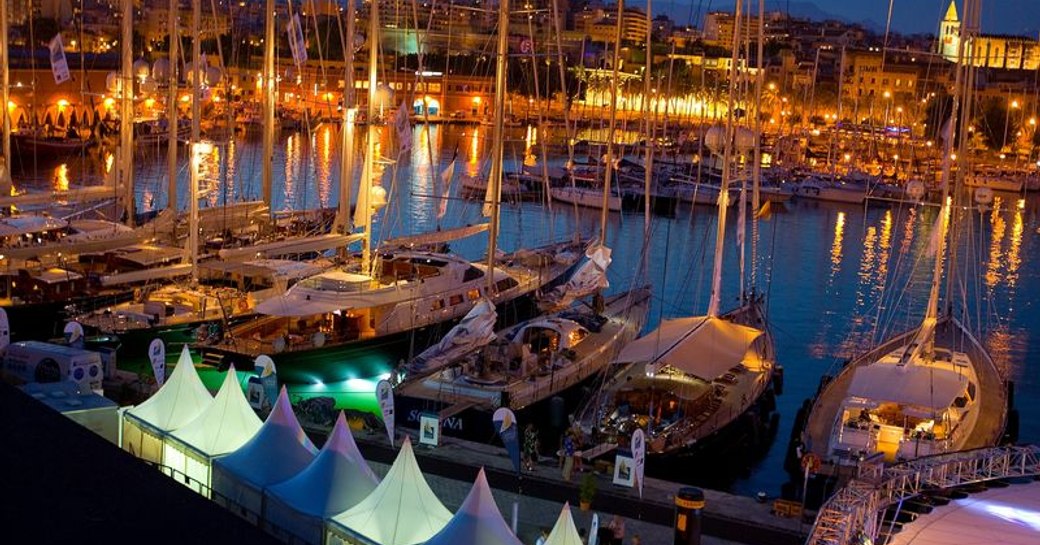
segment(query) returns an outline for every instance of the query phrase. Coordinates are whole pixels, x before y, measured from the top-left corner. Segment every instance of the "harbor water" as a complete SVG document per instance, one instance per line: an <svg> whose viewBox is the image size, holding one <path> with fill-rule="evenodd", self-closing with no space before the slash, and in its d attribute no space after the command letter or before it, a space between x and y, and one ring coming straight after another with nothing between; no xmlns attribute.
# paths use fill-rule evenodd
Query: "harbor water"
<svg viewBox="0 0 1040 545"><path fill-rule="evenodd" d="M728 476L723 485L735 493L776 495L788 477L782 466L793 419L802 401L815 393L821 376L836 372L846 359L895 332L915 326L925 307L931 271L930 238L938 208L897 203L862 206L801 200L778 206L746 229L747 240L758 239L755 251L748 244L743 285L764 293L779 360L785 371L783 394L776 399L781 420L775 441L764 455ZM1017 407L1025 417L1040 411L1040 349L1031 335L1040 330L1040 259L1040 195L998 194L991 211L965 211L954 268L953 308L981 337L1007 378L1015 382ZM481 201L462 199L460 177L487 173L490 127L469 125L415 127L412 149L400 155L384 129L379 148L384 158L382 182L390 204L376 217L375 240L482 222ZM663 319L704 313L708 304L716 219L715 208L684 204L673 217L654 217L646 238L642 214L610 214L606 242L614 251L609 277L611 292L649 282L654 292L648 329ZM282 132L274 156L274 210L300 211L337 205L339 173L339 127L320 126L310 135ZM508 251L581 235L595 238L599 229L599 210L527 202L502 205L500 249ZM204 206L260 198L262 147L259 135L246 135L215 148L204 172ZM372 392L377 377L349 377L330 383L299 370L291 375L289 387L295 397L332 396L343 406L378 412ZM162 149L141 149L135 160L140 211L166 207L166 152ZM541 168L536 130L529 128L511 129L506 147L506 170L516 170L522 164L536 174ZM723 309L735 308L741 287L735 206L731 210L724 271ZM74 183L79 176L99 176L105 157L74 158L39 172L41 185ZM452 243L452 249L469 258L478 259L486 253L486 235ZM455 175L448 198L441 200L441 174L457 152ZM1023 418L1019 438L1026 442L1040 441L1040 423ZM692 467L674 479L697 483L720 468ZM182 153L178 201L180 209L186 209L187 164ZM120 355L121 366L142 364L144 355ZM562 165L566 156L550 154L548 165ZM214 388L220 379L210 371L205 378ZM345 362L324 362L332 371ZM641 267L643 251L648 251L646 271Z"/></svg>

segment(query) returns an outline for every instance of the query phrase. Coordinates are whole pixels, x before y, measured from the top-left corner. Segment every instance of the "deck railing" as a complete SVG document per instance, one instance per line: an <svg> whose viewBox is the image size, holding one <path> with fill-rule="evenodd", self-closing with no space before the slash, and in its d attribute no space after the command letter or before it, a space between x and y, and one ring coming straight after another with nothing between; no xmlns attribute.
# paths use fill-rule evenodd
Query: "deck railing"
<svg viewBox="0 0 1040 545"><path fill-rule="evenodd" d="M879 462L861 466L858 478L851 481L822 506L807 540L807 545L853 545L865 542L876 542L881 530L882 512L892 505L899 504L927 491L1005 478L1040 476L1040 446L1026 445L986 448L925 457L884 468Z"/></svg>

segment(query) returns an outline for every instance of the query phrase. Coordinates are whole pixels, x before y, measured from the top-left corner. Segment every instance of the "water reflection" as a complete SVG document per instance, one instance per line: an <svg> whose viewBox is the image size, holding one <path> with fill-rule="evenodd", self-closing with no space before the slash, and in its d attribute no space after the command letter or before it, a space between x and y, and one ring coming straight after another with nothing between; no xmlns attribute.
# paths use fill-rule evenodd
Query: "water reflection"
<svg viewBox="0 0 1040 545"><path fill-rule="evenodd" d="M56 191L68 191L69 187L68 167L68 163L63 163L54 169L54 174L52 178L52 188Z"/></svg>

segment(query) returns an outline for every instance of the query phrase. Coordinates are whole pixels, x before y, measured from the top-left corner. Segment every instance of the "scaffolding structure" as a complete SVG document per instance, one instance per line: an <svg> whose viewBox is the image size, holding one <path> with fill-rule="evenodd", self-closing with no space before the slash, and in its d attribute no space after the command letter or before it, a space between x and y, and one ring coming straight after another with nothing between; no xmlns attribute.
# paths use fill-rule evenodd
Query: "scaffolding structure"
<svg viewBox="0 0 1040 545"><path fill-rule="evenodd" d="M820 508L806 545L854 545L876 542L880 533L883 512L894 504L901 508L904 502L926 492L991 480L1040 475L1040 446L1025 445L987 448L930 456L887 467L877 461L861 465L857 476Z"/></svg>

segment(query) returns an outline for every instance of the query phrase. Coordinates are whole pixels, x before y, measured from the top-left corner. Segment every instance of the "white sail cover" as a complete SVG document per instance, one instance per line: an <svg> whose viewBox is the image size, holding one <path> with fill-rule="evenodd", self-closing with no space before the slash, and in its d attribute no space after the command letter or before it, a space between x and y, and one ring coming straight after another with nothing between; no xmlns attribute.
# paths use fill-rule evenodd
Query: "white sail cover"
<svg viewBox="0 0 1040 545"><path fill-rule="evenodd" d="M469 544L492 545L522 545L503 518L496 504L482 467L469 493L456 513L443 529L424 544L426 545L448 545Z"/></svg>
<svg viewBox="0 0 1040 545"><path fill-rule="evenodd" d="M866 399L876 402L888 402L929 408L940 412L947 408L967 389L967 377L951 371L924 365L871 364L856 369L849 390L849 395Z"/></svg>
<svg viewBox="0 0 1040 545"><path fill-rule="evenodd" d="M566 503L563 507L557 521L549 535L544 545L584 545L578 533L573 520L569 503Z"/></svg>
<svg viewBox="0 0 1040 545"><path fill-rule="evenodd" d="M577 299L592 294L597 290L609 287L606 271L612 261L610 248L602 245L596 245L589 248L586 252L587 261L580 266L566 283L553 289L543 299L543 305L560 308L568 306Z"/></svg>
<svg viewBox="0 0 1040 545"><path fill-rule="evenodd" d="M279 529L311 543L321 543L325 519L353 507L367 497L376 487L379 481L359 452L343 413L341 412L330 436L313 462L297 475L268 489L268 504L266 508L266 519Z"/></svg>
<svg viewBox="0 0 1040 545"><path fill-rule="evenodd" d="M200 454L209 457L219 456L235 451L257 434L263 424L248 403L244 395L234 367L230 367L221 387L210 406L196 418L186 425L174 431L171 435L174 439L190 447Z"/></svg>
<svg viewBox="0 0 1040 545"><path fill-rule="evenodd" d="M752 342L763 333L761 330L733 323L714 316L700 316L661 321L661 325L655 330L625 346L614 361L619 362L646 362L657 366L668 365L687 373L711 381L742 362Z"/></svg>
<svg viewBox="0 0 1040 545"><path fill-rule="evenodd" d="M410 440L406 438L394 463L383 480L369 496L352 508L332 518L328 526L330 543L343 542L342 536L361 536L368 541L384 545L413 545L425 542L443 528L453 516L431 490L416 462Z"/></svg>
<svg viewBox="0 0 1040 545"><path fill-rule="evenodd" d="M162 387L147 400L126 412L126 416L144 423L161 432L171 432L191 422L207 409L214 399L202 383L191 359L188 348L184 346L175 369Z"/></svg>
<svg viewBox="0 0 1040 545"><path fill-rule="evenodd" d="M220 502L247 509L250 521L262 514L262 494L266 487L286 480L303 470L315 457L317 450L305 434L293 412L284 385L269 416L255 436L235 452L216 459L213 463L212 478L212 487Z"/></svg>
<svg viewBox="0 0 1040 545"><path fill-rule="evenodd" d="M470 310L464 318L443 337L441 341L427 349L408 364L408 372L417 373L428 372L441 367L460 357L486 345L495 339L494 327L497 319L497 313L494 305L488 298L483 298Z"/></svg>

